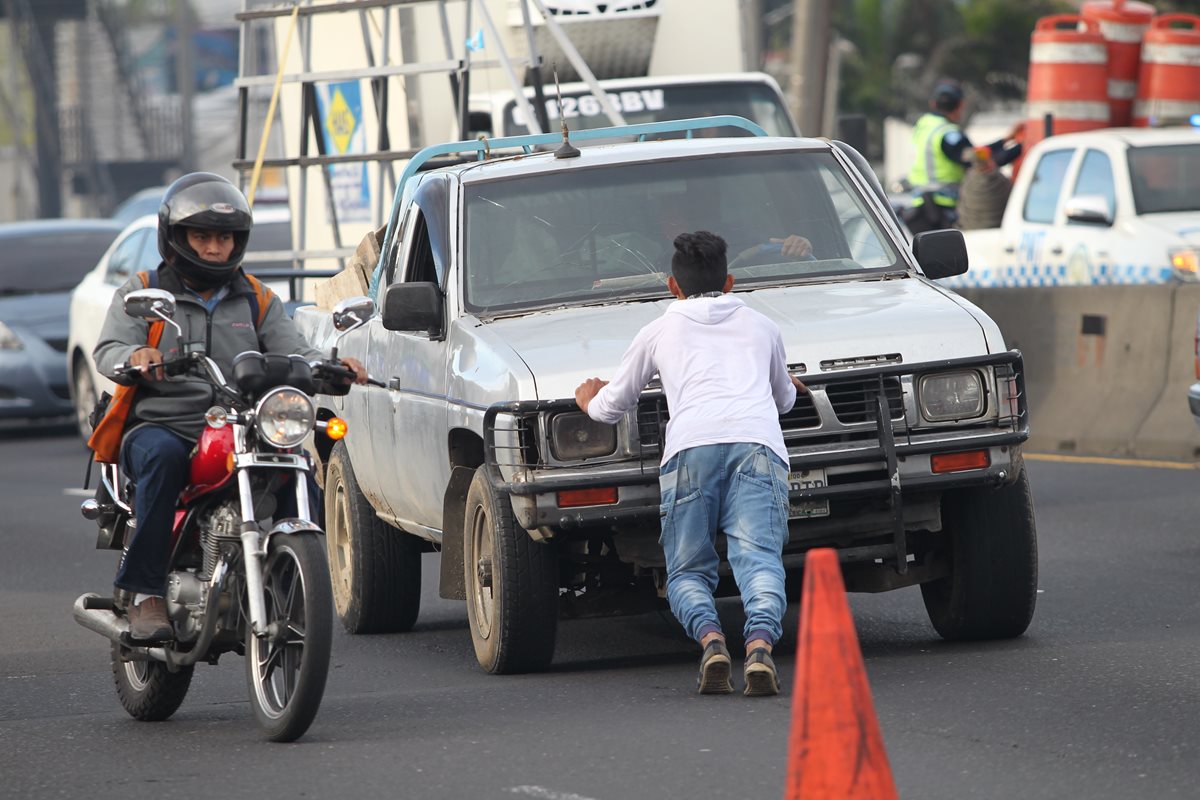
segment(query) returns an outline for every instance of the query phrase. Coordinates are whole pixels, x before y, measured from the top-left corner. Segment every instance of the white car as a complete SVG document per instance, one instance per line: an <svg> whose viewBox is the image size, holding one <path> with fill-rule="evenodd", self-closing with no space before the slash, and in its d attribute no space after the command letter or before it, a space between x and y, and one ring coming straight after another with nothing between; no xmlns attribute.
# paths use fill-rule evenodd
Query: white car
<svg viewBox="0 0 1200 800"><path fill-rule="evenodd" d="M1024 159L1006 206L1001 228L964 231L971 271L943 283L953 287L1154 284L1197 279L1200 268L1200 131L1189 127L1153 129L1114 128L1052 136L1039 142Z"/></svg>
<svg viewBox="0 0 1200 800"><path fill-rule="evenodd" d="M114 292L137 272L155 269L161 262L157 240L157 216L147 215L135 219L117 237L94 268L86 275L71 295L67 349L69 386L80 434L86 439L90 434L91 427L88 418L102 392L113 392L116 384L97 373L92 356L105 317L109 309ZM290 217L286 207L264 206L255 211L255 226L251 234L248 252L291 250ZM254 263L248 270L267 277L278 278L281 270L289 270L290 264L272 261ZM287 282L268 280L267 284L285 299L289 297ZM296 304L288 302L289 310Z"/></svg>

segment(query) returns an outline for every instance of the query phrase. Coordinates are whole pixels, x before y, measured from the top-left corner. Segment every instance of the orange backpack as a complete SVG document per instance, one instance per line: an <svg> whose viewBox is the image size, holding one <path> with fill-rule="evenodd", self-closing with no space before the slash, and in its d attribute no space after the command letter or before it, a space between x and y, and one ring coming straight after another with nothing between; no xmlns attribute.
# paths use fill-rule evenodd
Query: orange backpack
<svg viewBox="0 0 1200 800"><path fill-rule="evenodd" d="M102 398L100 403L103 407L102 415L95 425L87 443L93 452L96 461L112 464L118 463L121 442L129 416L133 408L137 384L117 386L116 391L107 402ZM265 316L272 295L271 290L253 276L245 275L255 292L250 298L256 331ZM165 322L160 320L150 323L146 346L156 349L160 342L165 328ZM157 283L157 273L139 272L138 276L144 287L154 288Z"/></svg>

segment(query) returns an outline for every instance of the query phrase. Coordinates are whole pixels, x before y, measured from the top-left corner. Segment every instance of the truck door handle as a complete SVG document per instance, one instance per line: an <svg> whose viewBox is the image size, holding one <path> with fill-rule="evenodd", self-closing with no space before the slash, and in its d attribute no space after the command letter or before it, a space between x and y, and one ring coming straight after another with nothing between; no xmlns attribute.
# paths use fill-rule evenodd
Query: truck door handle
<svg viewBox="0 0 1200 800"><path fill-rule="evenodd" d="M1063 245L1054 245L1050 250L1051 255L1061 255L1064 251Z"/></svg>
<svg viewBox="0 0 1200 800"><path fill-rule="evenodd" d="M390 391L400 391L402 387L400 379L397 377L393 377L388 380L386 384L386 388Z"/></svg>
<svg viewBox="0 0 1200 800"><path fill-rule="evenodd" d="M1016 249L1014 245L1008 245L1004 247L1004 252L1008 254L1014 253Z"/></svg>

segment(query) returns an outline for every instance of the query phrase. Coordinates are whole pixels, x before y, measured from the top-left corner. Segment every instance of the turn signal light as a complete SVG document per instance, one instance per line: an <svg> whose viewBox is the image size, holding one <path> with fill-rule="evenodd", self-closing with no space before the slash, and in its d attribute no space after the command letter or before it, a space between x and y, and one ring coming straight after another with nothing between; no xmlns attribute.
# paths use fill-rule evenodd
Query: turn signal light
<svg viewBox="0 0 1200 800"><path fill-rule="evenodd" d="M934 454L931 458L931 468L933 473L945 473L987 468L990 464L990 455L988 450L978 450L965 452Z"/></svg>
<svg viewBox="0 0 1200 800"><path fill-rule="evenodd" d="M342 419L337 417L333 417L326 421L325 434L332 440L339 440L343 438L348 431L348 424Z"/></svg>
<svg viewBox="0 0 1200 800"><path fill-rule="evenodd" d="M557 493L557 504L561 508L617 504L618 500L618 491L616 487L561 491Z"/></svg>

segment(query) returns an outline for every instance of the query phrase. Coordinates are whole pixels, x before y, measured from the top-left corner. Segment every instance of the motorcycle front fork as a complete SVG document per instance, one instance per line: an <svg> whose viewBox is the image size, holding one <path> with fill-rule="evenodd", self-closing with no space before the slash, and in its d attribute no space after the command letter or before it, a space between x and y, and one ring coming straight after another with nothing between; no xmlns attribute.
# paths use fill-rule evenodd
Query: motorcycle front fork
<svg viewBox="0 0 1200 800"><path fill-rule="evenodd" d="M242 522L240 535L245 562L245 576L251 628L256 636L261 637L267 634L267 623L264 603L262 570L265 553L265 534L260 528L254 514L253 493L248 469L243 468L238 470L238 480ZM296 470L294 479L298 516L304 520L311 520L307 482L303 471Z"/></svg>

